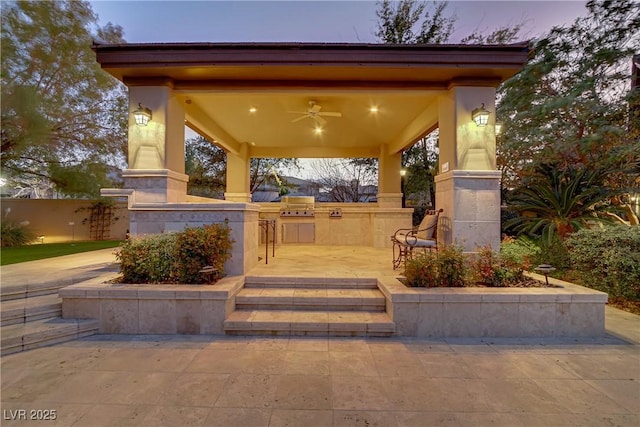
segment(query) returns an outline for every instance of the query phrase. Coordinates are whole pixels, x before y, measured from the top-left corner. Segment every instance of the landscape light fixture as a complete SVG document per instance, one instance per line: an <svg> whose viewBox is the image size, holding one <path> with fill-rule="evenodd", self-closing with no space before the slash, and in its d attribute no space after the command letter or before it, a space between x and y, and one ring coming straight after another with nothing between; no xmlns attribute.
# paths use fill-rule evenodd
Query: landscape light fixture
<svg viewBox="0 0 640 427"><path fill-rule="evenodd" d="M133 111L134 118L137 125L142 126L146 126L152 117L152 113L149 108L143 107L141 103L139 103L139 107Z"/></svg>
<svg viewBox="0 0 640 427"><path fill-rule="evenodd" d="M490 112L484 108L485 103L482 103L480 108L477 108L472 111L472 119L476 124L479 127L483 127L487 126Z"/></svg>

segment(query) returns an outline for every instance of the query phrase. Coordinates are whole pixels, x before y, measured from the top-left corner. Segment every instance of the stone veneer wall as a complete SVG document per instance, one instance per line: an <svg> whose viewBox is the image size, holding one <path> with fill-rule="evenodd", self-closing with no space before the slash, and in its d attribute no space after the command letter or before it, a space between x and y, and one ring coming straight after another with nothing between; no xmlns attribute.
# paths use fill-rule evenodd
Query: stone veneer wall
<svg viewBox="0 0 640 427"><path fill-rule="evenodd" d="M214 285L111 285L103 283L104 277L64 288L59 293L63 299L62 310L62 318L85 318L96 319L100 321L99 333L108 334L224 334L224 320L235 308L235 295L243 288L244 276L232 276L223 278Z"/></svg>
<svg viewBox="0 0 640 427"><path fill-rule="evenodd" d="M396 335L415 337L517 337L522 338L575 336L580 337L600 337L605 331L604 313L608 294L557 280L550 279L558 288L408 288L394 278L384 278L379 280L379 287L387 299L387 311L396 325Z"/></svg>
<svg viewBox="0 0 640 427"><path fill-rule="evenodd" d="M554 337L598 337L604 334L604 313L607 294L564 282L554 281L560 288L408 288L393 277L378 277L378 286L387 299L387 312L395 324L395 336L420 337L504 337L531 338ZM222 279L214 285L117 285L105 283L105 277L64 288L59 292L63 302L62 309L64 318L91 318L100 320L100 333L129 334L224 334L224 320L235 308L235 297L244 285L244 276L230 276Z"/></svg>
<svg viewBox="0 0 640 427"><path fill-rule="evenodd" d="M500 183L501 173L497 171L463 171L455 170L440 174L435 177L436 187L436 208L443 208L444 212L440 217L442 236L439 242L449 244L455 243L464 246L465 252L476 252L478 247L489 245L495 250L499 250L501 237L500 230Z"/></svg>
<svg viewBox="0 0 640 427"><path fill-rule="evenodd" d="M182 230L186 227L198 227L207 224L228 222L231 232L231 237L234 242L232 250L232 257L225 265L225 272L229 275L243 275L258 263L258 216L259 206L251 204L222 202L218 203L143 204L139 203L129 208L130 228L132 236L163 233Z"/></svg>

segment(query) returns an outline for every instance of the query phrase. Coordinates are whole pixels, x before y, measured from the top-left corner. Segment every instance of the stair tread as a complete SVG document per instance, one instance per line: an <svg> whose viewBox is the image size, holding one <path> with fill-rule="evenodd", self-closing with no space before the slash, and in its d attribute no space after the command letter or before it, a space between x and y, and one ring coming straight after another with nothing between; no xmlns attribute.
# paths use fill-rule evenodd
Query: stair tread
<svg viewBox="0 0 640 427"><path fill-rule="evenodd" d="M51 294L47 295L37 296L13 300L4 301L0 302L1 306L2 318L14 314L12 313L23 312L38 311L38 308L55 307L61 307L62 299L56 294Z"/></svg>
<svg viewBox="0 0 640 427"><path fill-rule="evenodd" d="M324 289L377 289L377 280L372 278L342 277L309 277L287 276L245 276L245 288L267 288Z"/></svg>
<svg viewBox="0 0 640 427"><path fill-rule="evenodd" d="M386 312L338 311L307 311L285 310L236 310L227 317L226 322L256 322L267 323L271 322L276 323L286 322L291 323L386 323L392 324L393 322Z"/></svg>
<svg viewBox="0 0 640 427"><path fill-rule="evenodd" d="M3 343L11 339L18 337L22 337L34 335L48 335L57 331L67 331L71 333L85 330L94 326L97 328L99 321L92 319L63 319L59 318L38 320L22 324L4 326L0 328Z"/></svg>
<svg viewBox="0 0 640 427"><path fill-rule="evenodd" d="M244 288L237 294L236 298L279 298L308 299L314 298L335 299L384 299L384 295L377 289L311 289L285 288Z"/></svg>

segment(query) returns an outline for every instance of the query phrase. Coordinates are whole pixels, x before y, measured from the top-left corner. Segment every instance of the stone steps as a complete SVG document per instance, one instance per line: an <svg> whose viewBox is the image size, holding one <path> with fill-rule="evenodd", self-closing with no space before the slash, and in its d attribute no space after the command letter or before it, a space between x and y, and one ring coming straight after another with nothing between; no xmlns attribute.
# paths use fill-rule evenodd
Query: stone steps
<svg viewBox="0 0 640 427"><path fill-rule="evenodd" d="M343 311L264 310L236 310L225 321L225 332L230 335L267 335L271 336L284 335L319 336L337 336L382 337L391 336L395 330L395 325L387 314L383 312L378 313Z"/></svg>
<svg viewBox="0 0 640 427"><path fill-rule="evenodd" d="M276 288L280 289L284 288L307 289L378 289L376 280L365 278L319 278L313 277L257 276L245 276L244 288Z"/></svg>
<svg viewBox="0 0 640 427"><path fill-rule="evenodd" d="M249 277L245 277L245 286L236 296L236 310L229 315L224 323L225 333L231 335L273 335L382 337L394 335L395 325L386 312L386 301L384 296L378 289L376 279L340 278Z"/></svg>
<svg viewBox="0 0 640 427"><path fill-rule="evenodd" d="M22 298L17 299L13 298L1 301L0 320L0 354L5 355L41 347L71 340L97 333L99 329L99 321L91 319L62 319L62 301L58 294L58 290L61 286L52 286L48 285L34 288L21 294Z"/></svg>
<svg viewBox="0 0 640 427"><path fill-rule="evenodd" d="M385 312L386 302L383 294L377 289L330 289L307 288L302 289L292 288L244 288L236 297L236 310L278 310L282 311L291 310L324 311L364 311Z"/></svg>
<svg viewBox="0 0 640 427"><path fill-rule="evenodd" d="M57 295L59 290L64 287L71 285L74 281L68 280L63 282L45 283L22 285L6 286L1 289L0 298L1 302L19 300L47 295Z"/></svg>
<svg viewBox="0 0 640 427"><path fill-rule="evenodd" d="M98 320L88 319L67 319L56 318L33 321L27 323L4 326L1 329L1 354L5 355L50 345L92 335L98 332L99 324Z"/></svg>
<svg viewBox="0 0 640 427"><path fill-rule="evenodd" d="M41 296L5 301L1 301L0 320L0 326L7 326L17 324L21 324L33 321L54 318L61 316L62 312L62 301L57 294L50 294Z"/></svg>

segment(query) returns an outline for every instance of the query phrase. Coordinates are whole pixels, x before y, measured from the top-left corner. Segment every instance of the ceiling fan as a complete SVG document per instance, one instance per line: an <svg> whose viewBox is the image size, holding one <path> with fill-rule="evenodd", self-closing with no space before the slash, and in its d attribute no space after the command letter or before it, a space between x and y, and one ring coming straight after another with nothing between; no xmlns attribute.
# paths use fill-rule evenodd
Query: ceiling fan
<svg viewBox="0 0 640 427"><path fill-rule="evenodd" d="M338 112L322 112L320 111L322 107L314 101L310 100L308 109L304 112L300 111L288 111L291 113L302 114L302 116L296 118L291 121L293 123L297 122L306 118L310 118L320 125L326 124L326 120L322 117L342 117L342 113Z"/></svg>

